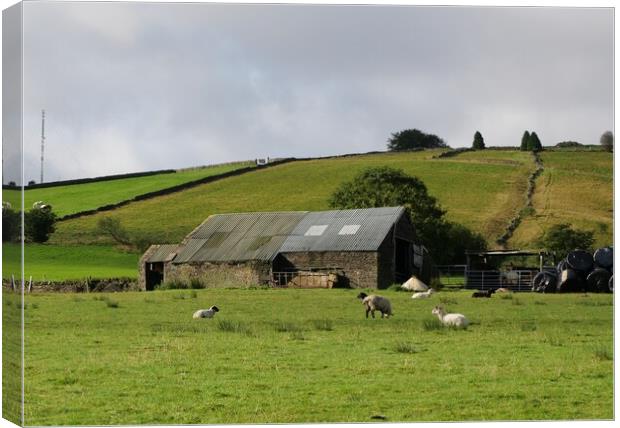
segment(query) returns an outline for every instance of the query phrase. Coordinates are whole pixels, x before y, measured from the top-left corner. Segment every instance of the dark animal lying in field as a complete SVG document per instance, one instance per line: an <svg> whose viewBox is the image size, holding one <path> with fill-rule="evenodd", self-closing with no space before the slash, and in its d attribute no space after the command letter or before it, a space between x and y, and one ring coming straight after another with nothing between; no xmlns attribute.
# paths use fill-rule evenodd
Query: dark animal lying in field
<svg viewBox="0 0 620 428"><path fill-rule="evenodd" d="M206 310L202 309L197 311L193 314L193 318L197 319L198 318L212 318L214 317L216 312L219 312L219 308L217 306L213 306Z"/></svg>
<svg viewBox="0 0 620 428"><path fill-rule="evenodd" d="M374 319L375 317L374 313L376 309L381 312L381 317L384 318L384 316L388 317L392 315L392 311L390 301L386 298L381 296L375 295L368 295L362 292L356 297L361 299L366 308L366 318L368 318L369 311Z"/></svg>
<svg viewBox="0 0 620 428"><path fill-rule="evenodd" d="M472 297L475 298L479 298L483 297L490 298L491 296L495 291L494 289L490 289L490 290L477 291L472 294Z"/></svg>

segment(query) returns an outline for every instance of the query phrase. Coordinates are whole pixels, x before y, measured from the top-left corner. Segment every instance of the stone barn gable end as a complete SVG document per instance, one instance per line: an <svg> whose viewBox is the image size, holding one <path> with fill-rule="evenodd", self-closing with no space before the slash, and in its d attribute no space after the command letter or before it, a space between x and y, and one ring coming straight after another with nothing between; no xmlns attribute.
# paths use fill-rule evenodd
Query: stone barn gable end
<svg viewBox="0 0 620 428"><path fill-rule="evenodd" d="M303 281L306 286L324 286L336 276L352 287L383 288L397 281L405 281L411 274L422 275L423 247L416 245L415 232L404 207L378 208L313 212L284 212L244 213L212 215L196 228L177 246L152 246L140 260L140 282L144 289L154 289L156 281L182 281L199 280L207 287L270 284L282 286L301 286L290 278L311 277L315 285ZM154 270L162 275L148 274Z"/></svg>

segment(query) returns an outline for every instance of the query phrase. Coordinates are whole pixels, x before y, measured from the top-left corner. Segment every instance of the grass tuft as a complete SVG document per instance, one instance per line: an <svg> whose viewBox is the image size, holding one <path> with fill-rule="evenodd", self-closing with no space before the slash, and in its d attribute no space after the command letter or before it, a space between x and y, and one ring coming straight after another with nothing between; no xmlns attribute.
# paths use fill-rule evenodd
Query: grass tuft
<svg viewBox="0 0 620 428"><path fill-rule="evenodd" d="M432 331L443 330L444 326L443 325L438 319L434 318L432 319L427 319L423 320L422 326L425 331Z"/></svg>
<svg viewBox="0 0 620 428"><path fill-rule="evenodd" d="M457 300L449 297L440 297L439 302L445 305L450 304L458 304Z"/></svg>
<svg viewBox="0 0 620 428"><path fill-rule="evenodd" d="M300 341L304 341L307 339L302 331L295 331L291 333L290 338L293 340Z"/></svg>
<svg viewBox="0 0 620 428"><path fill-rule="evenodd" d="M611 352L610 352L605 348L599 348L594 351L594 356L597 361L611 361L613 360L613 356Z"/></svg>
<svg viewBox="0 0 620 428"><path fill-rule="evenodd" d="M206 288L206 287L200 279L196 278L191 278L190 282L189 283L189 288L194 290L197 289L202 289Z"/></svg>
<svg viewBox="0 0 620 428"><path fill-rule="evenodd" d="M275 330L278 332L297 332L302 331L302 328L296 324L289 322L282 321L278 321L275 326Z"/></svg>
<svg viewBox="0 0 620 428"><path fill-rule="evenodd" d="M331 320L327 319L323 319L319 320L314 320L312 321L313 325L316 330L327 331L333 331L333 323Z"/></svg>
<svg viewBox="0 0 620 428"><path fill-rule="evenodd" d="M408 343L402 342L400 342L395 345L394 350L399 353L411 354L415 354L421 351L414 346L414 345Z"/></svg>
<svg viewBox="0 0 620 428"><path fill-rule="evenodd" d="M220 331L227 332L238 333L242 334L251 335L252 333L251 329L247 326L239 321L223 320L218 320L218 327Z"/></svg>

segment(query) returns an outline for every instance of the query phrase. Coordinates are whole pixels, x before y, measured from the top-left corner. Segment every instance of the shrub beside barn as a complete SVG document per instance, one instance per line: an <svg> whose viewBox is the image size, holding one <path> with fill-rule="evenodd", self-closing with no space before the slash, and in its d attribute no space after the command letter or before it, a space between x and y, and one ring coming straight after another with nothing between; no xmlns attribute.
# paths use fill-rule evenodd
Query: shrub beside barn
<svg viewBox="0 0 620 428"><path fill-rule="evenodd" d="M396 282L403 282L413 274L426 282L430 281L432 265L426 249L416 243L415 232L404 207L378 208L313 212L272 212L221 214L211 216L195 229L178 245L155 245L150 247L140 260L139 284L142 289L151 290L164 281L178 281L187 283L198 280L208 287L267 284L291 287L321 287L344 286L364 288L385 288Z"/></svg>

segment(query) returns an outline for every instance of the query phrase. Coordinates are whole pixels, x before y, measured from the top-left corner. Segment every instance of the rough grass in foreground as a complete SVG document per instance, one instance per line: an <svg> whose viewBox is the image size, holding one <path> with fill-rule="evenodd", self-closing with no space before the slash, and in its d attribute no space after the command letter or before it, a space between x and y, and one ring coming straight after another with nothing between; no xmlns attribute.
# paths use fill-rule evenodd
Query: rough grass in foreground
<svg viewBox="0 0 620 428"><path fill-rule="evenodd" d="M472 321L468 330L424 328L436 303L412 301L408 293L382 291L392 302L398 316L387 319L367 319L354 290L278 290L209 289L195 290L197 298L173 299L179 291L103 293L99 296L119 302L118 309L107 308L105 301L68 294L27 294L26 327L26 425L195 424L338 422L371 422L379 414L391 422L440 421L608 419L613 418L613 306L602 304L613 300L613 295L591 295L588 301L602 303L598 306L578 304L584 299L577 295L518 294L519 307L504 299L472 299L470 291L451 291L450 297L458 302L458 310ZM221 308L214 319L192 319L193 311L215 305ZM333 329L315 328L317 319ZM288 331L276 331L275 325L281 321Z"/></svg>

